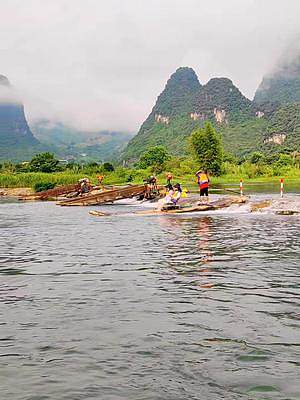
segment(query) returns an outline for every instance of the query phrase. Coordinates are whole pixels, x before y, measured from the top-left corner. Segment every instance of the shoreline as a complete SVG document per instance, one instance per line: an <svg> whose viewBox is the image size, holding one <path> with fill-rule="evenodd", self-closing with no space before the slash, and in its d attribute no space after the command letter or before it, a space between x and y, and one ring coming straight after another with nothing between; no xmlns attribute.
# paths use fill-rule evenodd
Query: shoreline
<svg viewBox="0 0 300 400"><path fill-rule="evenodd" d="M6 176L5 182L0 182L0 198L4 196L13 197L18 197L35 194L34 185L33 183L42 182L46 180L50 182L56 183L56 186L62 186L76 183L81 175L69 175L67 180L61 178L61 174L30 174L30 177L37 178L32 181L28 181L28 176L23 176L19 182L14 181L13 176ZM280 177L263 177L249 178L243 178L243 182L245 191L250 190L254 187L268 187L271 189L279 190L280 184ZM239 192L240 178L226 175L220 177L212 177L211 182L211 191L221 191L223 187L225 189L230 188ZM192 176L186 175L180 176L175 174L174 178L174 182L180 182L183 187L187 187L190 192L198 192L198 188L197 184ZM289 191L297 190L295 191L300 192L300 178L296 177L292 177L284 176L285 189ZM128 182L123 182L108 174L105 184L108 185L128 185ZM160 174L157 176L158 182L164 185L165 181L165 176ZM129 183L132 184L141 184L141 179L135 179ZM91 182L96 181L95 176L89 176Z"/></svg>
<svg viewBox="0 0 300 400"><path fill-rule="evenodd" d="M17 197L29 195L34 194L34 190L33 189L28 187L10 188L5 188L7 187L1 188L0 186L0 198L3 197Z"/></svg>

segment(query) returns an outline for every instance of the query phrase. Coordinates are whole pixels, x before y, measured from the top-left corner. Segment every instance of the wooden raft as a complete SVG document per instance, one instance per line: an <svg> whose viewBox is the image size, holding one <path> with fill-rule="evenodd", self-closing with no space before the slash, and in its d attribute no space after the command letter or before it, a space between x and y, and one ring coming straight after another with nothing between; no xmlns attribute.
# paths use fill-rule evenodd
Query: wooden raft
<svg viewBox="0 0 300 400"><path fill-rule="evenodd" d="M64 200L56 204L63 206L81 206L96 205L108 203L123 199L135 197L140 195L144 193L146 189L145 185L134 185L123 188L110 190L94 194L90 194L84 195L80 197Z"/></svg>
<svg viewBox="0 0 300 400"><path fill-rule="evenodd" d="M20 197L20 200L46 200L50 198L53 198L64 195L74 192L78 191L80 188L80 184L70 184L68 185L60 186L44 191L38 192L33 194L27 195Z"/></svg>
<svg viewBox="0 0 300 400"><path fill-rule="evenodd" d="M177 214L197 212L205 211L216 210L224 208L229 207L234 204L243 204L247 202L247 197L229 196L231 197L221 199L213 202L200 204L200 205L187 206L176 209L164 210L151 210L141 211L134 214L142 216L164 215ZM100 217L101 216L105 216L110 215L96 210L92 210L88 212L91 215ZM119 216L123 214L118 214Z"/></svg>
<svg viewBox="0 0 300 400"><path fill-rule="evenodd" d="M246 203L247 199L246 197L230 196L231 197L221 199L213 202L196 205L192 206L188 206L177 209L165 210L150 210L138 212L137 214L142 215L163 215L188 213L205 211L216 210L229 207L234 204L241 204Z"/></svg>

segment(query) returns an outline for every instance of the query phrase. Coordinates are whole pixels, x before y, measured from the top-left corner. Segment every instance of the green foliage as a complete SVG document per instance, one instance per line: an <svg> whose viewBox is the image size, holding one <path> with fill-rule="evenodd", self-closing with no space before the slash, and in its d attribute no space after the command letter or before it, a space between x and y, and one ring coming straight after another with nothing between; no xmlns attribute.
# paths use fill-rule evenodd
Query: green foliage
<svg viewBox="0 0 300 400"><path fill-rule="evenodd" d="M268 166L261 164L253 164L249 161L247 161L240 165L237 165L229 163L224 163L223 172L227 175L237 176L239 178L253 179L258 177L267 176L273 176L273 171L271 170L273 169Z"/></svg>
<svg viewBox="0 0 300 400"><path fill-rule="evenodd" d="M229 125L224 125L220 127L219 131L222 136L222 140L225 151L231 153L239 158L248 157L251 152L256 150L260 150L263 144L262 139L264 133L267 126L267 121L262 118L256 118L252 117L241 122L233 123L229 122Z"/></svg>
<svg viewBox="0 0 300 400"><path fill-rule="evenodd" d="M271 165L269 164L273 164L277 161L278 161L280 154L278 153L269 153L265 154L265 163Z"/></svg>
<svg viewBox="0 0 300 400"><path fill-rule="evenodd" d="M60 167L58 166L59 162L54 156L52 153L47 152L38 154L34 157L32 159L29 163L28 167L30 172L42 172L49 173L54 172L60 170Z"/></svg>
<svg viewBox="0 0 300 400"><path fill-rule="evenodd" d="M102 171L106 172L110 172L114 171L114 167L111 163L107 162L105 162L102 166L102 168L101 166Z"/></svg>
<svg viewBox="0 0 300 400"><path fill-rule="evenodd" d="M155 167L157 168L162 167L165 162L170 158L165 147L161 146L157 146L153 147L150 147L140 158L139 163L139 167L143 169L149 167Z"/></svg>
<svg viewBox="0 0 300 400"><path fill-rule="evenodd" d="M23 163L19 163L15 164L15 171L18 172L28 172L29 170L29 162L21 162Z"/></svg>
<svg viewBox="0 0 300 400"><path fill-rule="evenodd" d="M286 154L275 156L272 163L259 164L253 164L248 160L239 164L225 161L222 166L222 177L213 176L212 181L213 184L226 182L231 183L238 183L241 177L245 180L264 181L270 182L277 181L279 177L287 177L290 179L300 179L300 153L293 153L289 155ZM97 184L97 174L95 171L90 174L85 174L82 169L79 174L68 170L61 172L50 173L32 172L10 172L6 171L2 168L0 175L0 187L34 187L41 190L46 189L51 186L45 187L45 184L53 184L50 186L71 184L77 183L80 178L88 177L93 184ZM165 183L166 176L166 172L171 172L174 177L174 181L181 182L189 188L196 188L195 172L199 167L199 162L191 158L183 158L173 157L164 164L164 172L158 175L158 179L159 183ZM142 183L144 179L152 173L151 167L144 169L130 169L121 167L117 167L114 171L105 173L104 178L104 185L110 185L123 184L130 181L134 184L138 184ZM7 167L12 171L12 165Z"/></svg>
<svg viewBox="0 0 300 400"><path fill-rule="evenodd" d="M289 104L278 109L271 118L266 131L263 138L268 139L274 137L274 135L282 134L286 136L283 144L269 143L264 146L264 150L269 153L282 152L300 151L300 104L294 103L296 104Z"/></svg>
<svg viewBox="0 0 300 400"><path fill-rule="evenodd" d="M237 164L238 161L237 156L236 158L233 154L226 152L224 152L223 155L223 162L228 162L233 164Z"/></svg>
<svg viewBox="0 0 300 400"><path fill-rule="evenodd" d="M293 164L293 160L291 156L287 154L280 154L279 158L275 164L279 167L290 166Z"/></svg>
<svg viewBox="0 0 300 400"><path fill-rule="evenodd" d="M16 165L15 165L11 162L4 162L2 165L2 171L6 173L12 173L16 172Z"/></svg>
<svg viewBox="0 0 300 400"><path fill-rule="evenodd" d="M39 182L34 184L33 188L35 192L39 192L51 189L55 187L56 185L55 183L49 182Z"/></svg>
<svg viewBox="0 0 300 400"><path fill-rule="evenodd" d="M139 132L129 143L123 154L123 158L136 161L149 147L159 146L160 145L166 147L173 155L180 156L187 155L188 151L187 140L188 137L195 128L202 126L202 122L198 121L194 121L187 115L180 115L172 117L169 124L164 124L151 120L144 123Z"/></svg>
<svg viewBox="0 0 300 400"><path fill-rule="evenodd" d="M201 168L208 169L212 174L216 175L220 175L222 166L223 156L223 152L221 138L217 133L210 122L206 122L204 129L199 129L195 131L191 134L190 140L192 152L193 152L195 157L200 164Z"/></svg>
<svg viewBox="0 0 300 400"><path fill-rule="evenodd" d="M265 161L265 155L263 153L256 151L257 152L253 152L250 156L250 162L253 164L263 164Z"/></svg>

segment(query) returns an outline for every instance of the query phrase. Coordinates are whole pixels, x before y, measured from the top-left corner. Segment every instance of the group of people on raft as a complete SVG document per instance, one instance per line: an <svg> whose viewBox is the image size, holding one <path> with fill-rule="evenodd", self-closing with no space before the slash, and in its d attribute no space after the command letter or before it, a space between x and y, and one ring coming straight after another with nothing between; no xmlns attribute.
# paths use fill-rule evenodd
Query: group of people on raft
<svg viewBox="0 0 300 400"><path fill-rule="evenodd" d="M165 186L166 190L166 195L159 204L159 207L169 208L176 207L180 199L187 196L187 190L182 188L180 183L172 184L173 177L171 173L166 174L167 182ZM203 201L204 197L208 198L209 184L210 180L208 172L206 169L200 169L194 174L196 175L199 188L200 197L200 201ZM93 188L88 178L84 178L79 180L79 189L77 195L81 196L90 192ZM151 175L145 182L149 189L149 199L151 199L150 195L157 190L157 179L155 175ZM103 181L104 177L102 175L97 177L98 183L101 189L103 187ZM147 191L145 197L147 200Z"/></svg>
<svg viewBox="0 0 300 400"><path fill-rule="evenodd" d="M182 188L181 183L172 184L172 180L173 178L172 174L168 173L167 175L166 194L163 200L159 203L158 208L162 209L167 208L176 208L180 199L187 196L187 190ZM210 179L207 169L201 169L196 172L197 182L199 187L200 201L201 203L205 197L208 201L209 185Z"/></svg>

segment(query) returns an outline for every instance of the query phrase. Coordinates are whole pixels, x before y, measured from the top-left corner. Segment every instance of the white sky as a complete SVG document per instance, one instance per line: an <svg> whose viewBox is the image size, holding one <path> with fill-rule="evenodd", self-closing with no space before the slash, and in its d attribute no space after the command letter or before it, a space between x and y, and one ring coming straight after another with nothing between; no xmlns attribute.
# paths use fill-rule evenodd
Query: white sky
<svg viewBox="0 0 300 400"><path fill-rule="evenodd" d="M168 77L180 66L190 66L195 70L202 84L215 76L225 76L231 79L247 97L251 98L263 75L269 71L286 46L299 34L300 0L93 0L0 0L0 74L6 75L13 85L17 87L23 99L29 120L43 117L62 121L83 129L137 130L150 111L158 95L162 90Z"/></svg>

